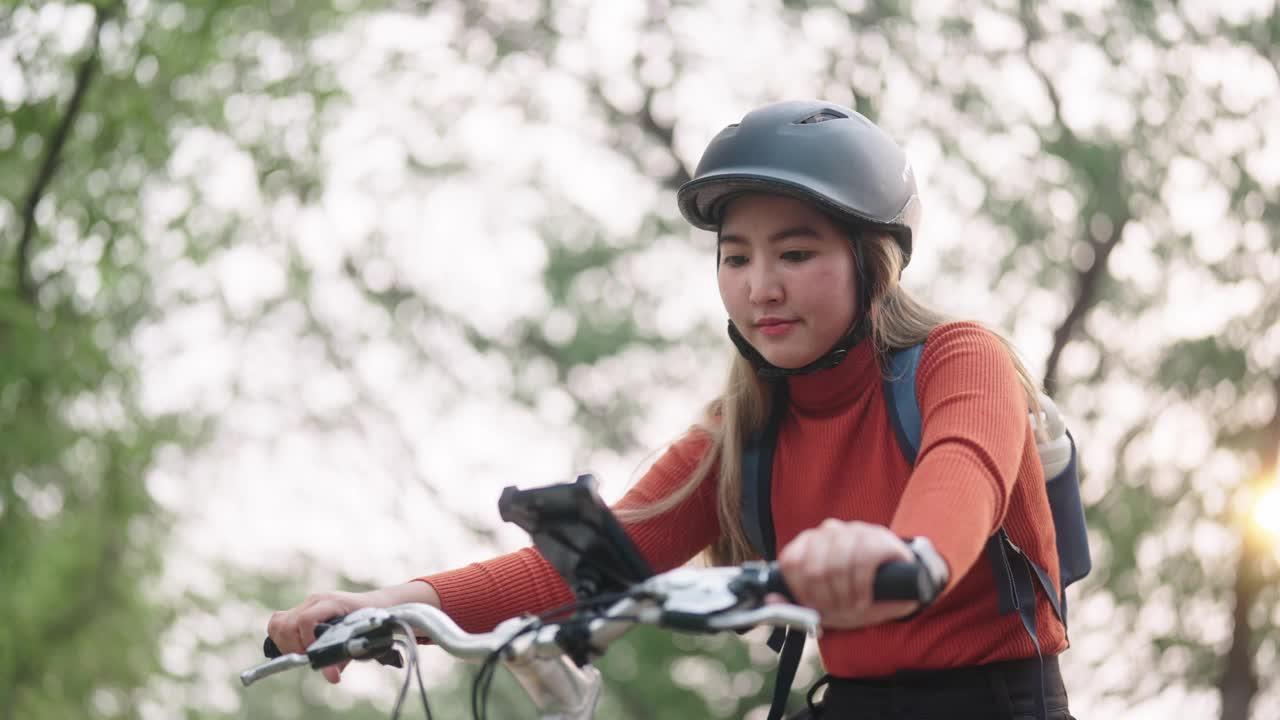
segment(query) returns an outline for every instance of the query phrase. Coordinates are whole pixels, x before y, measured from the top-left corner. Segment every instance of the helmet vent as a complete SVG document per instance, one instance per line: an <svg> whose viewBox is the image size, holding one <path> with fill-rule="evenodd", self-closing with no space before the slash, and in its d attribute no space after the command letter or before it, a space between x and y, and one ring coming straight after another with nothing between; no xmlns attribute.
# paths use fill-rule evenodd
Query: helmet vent
<svg viewBox="0 0 1280 720"><path fill-rule="evenodd" d="M823 109L803 119L796 122L796 124L814 124L836 119L848 119L847 115L831 109Z"/></svg>

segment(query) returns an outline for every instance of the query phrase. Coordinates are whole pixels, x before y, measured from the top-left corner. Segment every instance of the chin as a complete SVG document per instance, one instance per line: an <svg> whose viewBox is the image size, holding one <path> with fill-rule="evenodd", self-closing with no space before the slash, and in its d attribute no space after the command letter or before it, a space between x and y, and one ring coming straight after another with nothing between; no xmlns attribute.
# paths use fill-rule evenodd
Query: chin
<svg viewBox="0 0 1280 720"><path fill-rule="evenodd" d="M761 353L765 360L776 367L791 370L801 368L818 359L819 355L801 355L794 353Z"/></svg>

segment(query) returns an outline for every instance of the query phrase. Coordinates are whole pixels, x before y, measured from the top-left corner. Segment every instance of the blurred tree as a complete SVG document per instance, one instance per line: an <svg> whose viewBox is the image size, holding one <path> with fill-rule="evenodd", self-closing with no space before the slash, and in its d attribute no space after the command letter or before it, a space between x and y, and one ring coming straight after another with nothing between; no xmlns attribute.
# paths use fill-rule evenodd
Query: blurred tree
<svg viewBox="0 0 1280 720"><path fill-rule="evenodd" d="M1276 298L1277 144L1262 131L1276 122L1280 16L1275 9L1136 1L1088 11L1069 3L762 2L721 5L679 0L639 3L285 2L32 4L0 9L3 45L20 80L1 86L0 251L13 260L0 325L0 406L11 453L0 459L0 554L5 580L33 590L1 599L24 623L1 642L0 691L10 716L63 717L77 708L131 709L155 660L154 637L167 618L134 581L153 576L162 524L141 480L162 444L198 434L200 421L171 422L139 401L135 330L188 306L214 305L245 366L259 360L258 333L296 337L289 379L250 399L293 410L280 424L359 436L465 530L488 539L490 523L453 509L426 477L430 451L406 377L425 377L442 407L482 394L513 397L540 417L573 420L574 468L607 449L620 456L647 442L640 422L661 398L705 393L706 357L723 345L718 324L687 312L689 279L670 270L696 266L707 250L693 245L670 200L709 136L753 104L815 94L852 104L904 141L928 175L926 242L916 263L937 303L980 312L1014 336L1069 414L1084 449L1097 570L1073 605L1074 658L1098 668L1075 685L1124 706L1175 694L1217 693L1223 719L1244 718L1277 665L1275 549L1242 541L1241 506L1280 438L1280 298ZM701 647L703 669L694 673L673 640L635 636L604 662L618 716L649 717L651 699L668 695L691 715L733 716L765 697L745 648ZM463 239L528 253L540 291L519 294L520 265L496 267L486 302L508 315L499 321L438 291L442 276L466 271L447 254ZM96 571L121 585L94 585L95 620L74 633L51 634L51 600ZM244 701L278 714L319 712L325 697L297 699L284 690ZM426 209L464 200L478 207L476 226L440 228ZM87 668L103 638L140 637L131 661ZM342 399L319 409L306 403L307 381L338 376ZM217 277L279 269L246 300ZM188 398L186 413L227 416L227 402L212 394ZM14 649L65 641L41 660L64 662L55 676ZM675 694L655 689L672 674L712 679ZM246 584L240 596L273 608L293 602ZM707 689L726 677L744 678L732 704ZM601 209L610 191L635 206L625 218ZM362 147L364 164L337 158L336 145ZM421 224L443 237L415 250ZM502 142L509 135L534 148L522 157ZM82 547L104 548L103 560L80 558ZM484 186L480 201L458 187ZM742 30L725 50L726 28Z"/></svg>
<svg viewBox="0 0 1280 720"><path fill-rule="evenodd" d="M182 241L154 254L147 222L149 192L172 171L172 150L192 127L224 128L239 121L226 91L231 86L266 97L285 96L305 81L308 101L323 102L326 86L302 68L275 78L260 60L258 46L310 35L333 19L333 9L319 3L274 3L269 11L252 2L134 3L100 0L90 3L7 3L0 10L0 163L7 169L0 180L0 402L0 573L5 589L0 595L0 719L136 715L150 703L147 688L161 672L158 640L179 611L158 588L169 521L153 500L145 480L160 455L203 438L209 425L199 411L176 415L151 407L143 395L136 333L164 310L156 301L155 268L179 257L198 261L227 235L196 226L201 208L182 207L164 238ZM257 150L263 166L294 186L306 187L308 169L284 152Z"/></svg>

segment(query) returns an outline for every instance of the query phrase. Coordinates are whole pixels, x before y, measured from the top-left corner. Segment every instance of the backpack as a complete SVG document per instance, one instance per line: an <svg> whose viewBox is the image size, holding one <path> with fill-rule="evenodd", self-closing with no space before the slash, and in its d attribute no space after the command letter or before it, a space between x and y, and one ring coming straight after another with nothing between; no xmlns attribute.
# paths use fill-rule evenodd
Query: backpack
<svg viewBox="0 0 1280 720"><path fill-rule="evenodd" d="M1065 588L1090 573L1091 563L1083 506L1079 491L1079 475L1075 443L1050 397L1041 394L1042 418L1029 417L1034 429L1044 422L1045 433L1037 433L1037 449L1045 472L1048 499L1054 523L1062 588L1055 588L1048 572L1024 553L1001 527L986 543L986 554L992 567L1000 615L1016 611L1041 658L1035 615L1035 585L1039 584L1065 628L1067 621ZM748 441L743 453L742 524L753 549L772 562L777 556L771 508L771 473L779 423L786 405L785 384L779 383L773 409L763 430ZM883 387L886 408L898 445L909 465L914 465L921 441L922 419L915 389L917 368L925 345L921 343L891 354ZM769 640L770 647L782 653L769 720L781 717L804 642L804 633L790 630L784 634L779 630Z"/></svg>

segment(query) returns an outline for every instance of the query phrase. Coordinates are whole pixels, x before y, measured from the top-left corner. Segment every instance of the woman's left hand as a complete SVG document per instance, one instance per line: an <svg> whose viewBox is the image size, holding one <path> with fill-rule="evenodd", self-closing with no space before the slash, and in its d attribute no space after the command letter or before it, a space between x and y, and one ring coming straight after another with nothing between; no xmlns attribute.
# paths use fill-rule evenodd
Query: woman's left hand
<svg viewBox="0 0 1280 720"><path fill-rule="evenodd" d="M874 601L873 587L876 570L886 562L915 560L906 543L883 526L860 522L827 519L822 524L798 534L778 555L778 564L796 602L818 610L824 627L850 629L877 624L911 614L920 604L914 601Z"/></svg>

